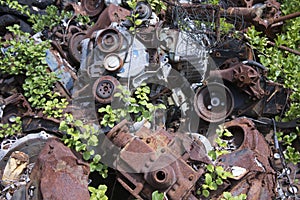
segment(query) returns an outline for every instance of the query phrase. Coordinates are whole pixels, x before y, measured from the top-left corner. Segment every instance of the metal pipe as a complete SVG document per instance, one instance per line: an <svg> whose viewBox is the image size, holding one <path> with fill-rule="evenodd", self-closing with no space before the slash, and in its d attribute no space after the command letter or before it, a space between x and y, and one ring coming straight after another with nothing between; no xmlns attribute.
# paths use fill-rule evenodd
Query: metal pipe
<svg viewBox="0 0 300 200"><path fill-rule="evenodd" d="M280 49L288 51L297 55L300 55L300 52L298 51L285 46L280 45L278 46L273 42L269 41L267 43L275 47L278 47Z"/></svg>

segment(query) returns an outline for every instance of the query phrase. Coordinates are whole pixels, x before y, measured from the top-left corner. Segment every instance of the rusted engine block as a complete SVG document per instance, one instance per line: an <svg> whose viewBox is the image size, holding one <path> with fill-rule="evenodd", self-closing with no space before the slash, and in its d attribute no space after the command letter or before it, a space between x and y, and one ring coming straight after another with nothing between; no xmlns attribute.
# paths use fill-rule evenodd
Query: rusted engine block
<svg viewBox="0 0 300 200"><path fill-rule="evenodd" d="M205 152L203 144L199 144L187 135L183 133L171 134L164 130L160 130L153 133L148 129L143 127L133 136L129 131L125 120L112 129L107 135L114 145L122 148L115 163L117 169L119 173L117 180L136 198L141 199L151 199L152 192L156 190L165 192L169 199L198 199L191 193L195 188L195 184L204 172L203 168L196 169L192 167L192 164L207 164L211 163Z"/></svg>

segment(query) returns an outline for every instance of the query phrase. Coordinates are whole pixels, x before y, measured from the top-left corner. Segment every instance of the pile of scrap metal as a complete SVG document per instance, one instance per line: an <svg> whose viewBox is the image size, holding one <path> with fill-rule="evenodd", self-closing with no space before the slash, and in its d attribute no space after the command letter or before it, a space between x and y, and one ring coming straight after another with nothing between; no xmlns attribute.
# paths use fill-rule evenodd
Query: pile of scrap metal
<svg viewBox="0 0 300 200"><path fill-rule="evenodd" d="M40 1L18 1L28 5L33 13L44 14L47 5L55 5L76 15L86 15L95 23L91 26L81 25L73 21L74 17L51 30L45 30L40 34L51 41L52 48L47 51L47 62L51 71L60 71L60 81L55 85L55 89L70 102L66 112L72 112L79 119L94 122L100 122L103 116L97 112L98 108L116 104L114 97L118 85L122 85L132 91L144 82L151 88L150 101L154 104L163 103L168 108L163 112L155 112L155 122L136 123L124 120L111 129L107 127L101 127L101 132L105 133L97 150L103 155L102 162L114 170L116 179L127 192L121 198L151 199L153 191L163 192L166 199L221 199L224 191L230 191L232 195L247 194L247 199L281 199L300 198L300 186L296 179L300 179L299 165L286 164L277 140L273 136L277 129L292 130L299 126L297 120L285 123L272 120L276 116L283 116L289 105L290 90L281 84L267 80L267 68L255 60L256 56L244 37L235 37L230 32L225 34L220 29L220 19L224 18L229 22L234 21L235 29L242 33L252 24L272 39L279 32L284 20L299 16L299 13L281 17L280 4L275 0L220 0L219 5L214 5L185 0L164 2L168 10L155 13L148 1L138 1L134 11L125 1L97 0L81 0L81 2L48 0ZM15 123L15 117L21 117L23 126L21 135L2 139L0 153L1 199L90 199L87 189L89 172L89 166L77 155L56 140L64 135L58 130L60 119L49 118L32 108L21 92L22 80L18 77L8 76L0 72L0 123ZM206 166L210 164L222 167L234 175L222 184L206 198L198 193L205 181ZM7 39L13 36L4 27L14 24L20 24L21 30L32 33L31 25L23 14L4 6L0 6L0 34ZM227 143L228 154L220 156L213 162L207 155L214 144L216 128L222 123L234 136L220 138ZM112 199L120 199L113 188L115 184L112 179L113 185L107 189ZM137 19L141 20L141 24L137 26L127 17L138 13ZM99 177L90 177L93 183L98 181ZM134 35L129 27L134 27Z"/></svg>

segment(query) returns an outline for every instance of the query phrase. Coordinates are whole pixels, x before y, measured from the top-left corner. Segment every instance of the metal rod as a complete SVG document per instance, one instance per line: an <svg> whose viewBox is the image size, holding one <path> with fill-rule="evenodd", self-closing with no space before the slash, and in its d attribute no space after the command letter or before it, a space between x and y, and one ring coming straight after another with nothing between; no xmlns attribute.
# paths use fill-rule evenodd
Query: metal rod
<svg viewBox="0 0 300 200"><path fill-rule="evenodd" d="M269 41L267 43L275 47L278 47L280 49L288 51L297 55L300 55L300 52L298 51L285 46L280 45L278 46L273 42Z"/></svg>

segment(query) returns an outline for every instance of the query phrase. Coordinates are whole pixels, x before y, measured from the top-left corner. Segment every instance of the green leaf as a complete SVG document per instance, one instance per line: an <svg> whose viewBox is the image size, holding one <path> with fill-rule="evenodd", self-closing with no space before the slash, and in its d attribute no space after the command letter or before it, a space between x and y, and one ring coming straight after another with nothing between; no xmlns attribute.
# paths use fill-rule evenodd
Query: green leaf
<svg viewBox="0 0 300 200"><path fill-rule="evenodd" d="M210 194L211 193L207 190L203 190L202 192L203 196L207 198Z"/></svg>
<svg viewBox="0 0 300 200"><path fill-rule="evenodd" d="M136 21L135 19L135 25L137 26L141 25L143 21L141 19L137 19Z"/></svg>
<svg viewBox="0 0 300 200"><path fill-rule="evenodd" d="M212 177L211 174L207 173L205 175L205 183L209 185L209 183L213 182L212 181Z"/></svg>
<svg viewBox="0 0 300 200"><path fill-rule="evenodd" d="M209 172L213 172L214 170L214 166L211 164L207 165L206 167Z"/></svg>
<svg viewBox="0 0 300 200"><path fill-rule="evenodd" d="M164 198L164 194L157 191L154 191L152 194L152 200L163 200Z"/></svg>

